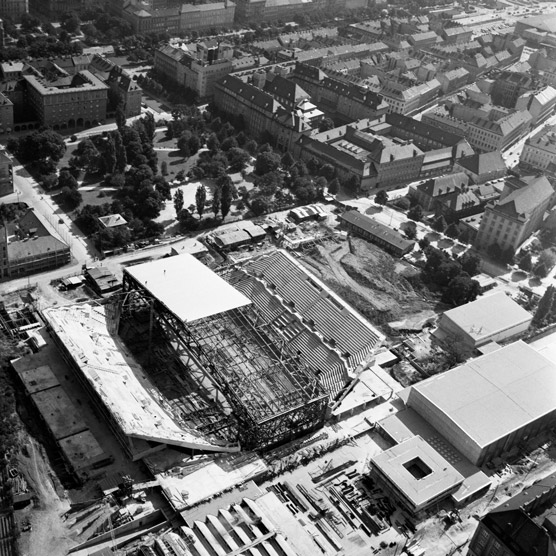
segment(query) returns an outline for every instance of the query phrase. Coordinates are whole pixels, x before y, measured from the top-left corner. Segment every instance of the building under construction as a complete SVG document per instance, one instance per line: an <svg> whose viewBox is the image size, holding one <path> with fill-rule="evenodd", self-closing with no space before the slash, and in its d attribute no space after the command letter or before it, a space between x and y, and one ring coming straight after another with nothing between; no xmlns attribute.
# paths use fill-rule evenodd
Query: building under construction
<svg viewBox="0 0 556 556"><path fill-rule="evenodd" d="M123 287L110 304L98 305L84 304L44 310L44 315L61 350L131 457L138 460L168 444L198 451L232 452L242 449L264 449L284 442L323 426L329 399L312 370L262 318L249 299L191 255L180 255L124 269Z"/></svg>
<svg viewBox="0 0 556 556"><path fill-rule="evenodd" d="M384 340L384 336L348 304L286 251L275 250L230 267L222 274L226 280L249 298L257 309L261 319L269 327L299 355L299 359L314 370L322 386L333 400L338 397L358 374Z"/></svg>

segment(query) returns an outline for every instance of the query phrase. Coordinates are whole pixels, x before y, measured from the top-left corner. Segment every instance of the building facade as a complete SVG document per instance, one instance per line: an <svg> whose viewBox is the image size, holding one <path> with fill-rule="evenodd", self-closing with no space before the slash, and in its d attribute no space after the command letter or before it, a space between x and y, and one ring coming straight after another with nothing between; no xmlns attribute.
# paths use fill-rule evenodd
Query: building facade
<svg viewBox="0 0 556 556"><path fill-rule="evenodd" d="M0 154L0 197L13 193L14 189L13 176L13 161L3 150Z"/></svg>
<svg viewBox="0 0 556 556"><path fill-rule="evenodd" d="M544 214L552 205L554 196L554 190L546 177L532 177L507 179L503 193L498 200L488 204L485 209L475 244L477 248L485 249L492 245L497 245L503 250L512 250L516 252L520 245L535 231L541 226Z"/></svg>
<svg viewBox="0 0 556 556"><path fill-rule="evenodd" d="M354 210L345 213L340 216L340 220L345 228L355 234L368 240L394 255L400 257L409 253L414 249L415 242L402 237L399 233L384 225Z"/></svg>
<svg viewBox="0 0 556 556"><path fill-rule="evenodd" d="M14 21L19 20L21 15L29 12L29 4L28 0L0 0L0 17L3 18L7 17Z"/></svg>
<svg viewBox="0 0 556 556"><path fill-rule="evenodd" d="M182 4L180 11L179 32L188 32L220 27L232 27L234 23L236 6L233 2L227 0L220 2L204 4Z"/></svg>
<svg viewBox="0 0 556 556"><path fill-rule="evenodd" d="M42 125L51 126L54 130L78 127L89 127L105 121L106 117L109 87L89 71L82 71L73 76L52 81L34 76L24 76L27 86L27 96L29 104Z"/></svg>
<svg viewBox="0 0 556 556"><path fill-rule="evenodd" d="M520 156L520 163L542 170L544 170L552 163L556 161L556 126L547 126L526 140Z"/></svg>

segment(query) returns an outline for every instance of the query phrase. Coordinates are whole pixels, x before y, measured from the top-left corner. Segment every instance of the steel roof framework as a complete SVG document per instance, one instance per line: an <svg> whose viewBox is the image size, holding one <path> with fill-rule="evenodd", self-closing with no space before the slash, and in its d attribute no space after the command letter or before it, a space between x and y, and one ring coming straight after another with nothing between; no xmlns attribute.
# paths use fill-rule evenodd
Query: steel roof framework
<svg viewBox="0 0 556 556"><path fill-rule="evenodd" d="M201 319L189 324L182 321L131 276L124 271L121 315L125 317L148 306L150 311L150 330L155 325L159 326L175 353L190 370L193 378L207 387L209 383L215 400L223 405L237 419L240 443L244 449L269 448L314 430L324 424L328 403L328 396L322 389L313 371L302 362L297 354L291 352L282 338L261 317L252 305Z"/></svg>

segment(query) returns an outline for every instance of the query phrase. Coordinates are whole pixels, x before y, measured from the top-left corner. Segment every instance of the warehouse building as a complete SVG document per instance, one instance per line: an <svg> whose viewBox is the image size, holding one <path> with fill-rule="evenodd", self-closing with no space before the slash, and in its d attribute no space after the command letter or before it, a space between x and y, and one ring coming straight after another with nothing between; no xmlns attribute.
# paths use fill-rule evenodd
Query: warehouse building
<svg viewBox="0 0 556 556"><path fill-rule="evenodd" d="M401 257L411 252L414 248L415 242L407 239L402 236L396 231L356 211L351 210L339 216L340 220L345 227L351 232L364 238L381 247L395 256Z"/></svg>
<svg viewBox="0 0 556 556"><path fill-rule="evenodd" d="M556 365L524 342L519 341L472 360L467 363L440 375L436 375L408 388L400 394L407 407L412 408L431 425L474 465L480 466L556 424Z"/></svg>
<svg viewBox="0 0 556 556"><path fill-rule="evenodd" d="M531 323L532 315L525 310L510 297L503 292L499 292L483 297L445 312L440 318L438 327L434 334L439 339L450 342L455 340L471 348L477 348L491 342L498 342L503 341L525 332Z"/></svg>

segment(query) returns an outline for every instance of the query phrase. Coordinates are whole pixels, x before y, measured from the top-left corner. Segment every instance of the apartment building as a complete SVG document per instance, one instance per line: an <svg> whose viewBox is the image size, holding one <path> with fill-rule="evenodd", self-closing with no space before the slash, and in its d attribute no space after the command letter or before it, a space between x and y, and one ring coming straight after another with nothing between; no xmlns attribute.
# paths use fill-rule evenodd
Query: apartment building
<svg viewBox="0 0 556 556"><path fill-rule="evenodd" d="M418 109L436 97L442 89L440 83L436 78L426 83L411 86L391 80L386 81L382 87L380 93L389 106L389 112L407 114Z"/></svg>
<svg viewBox="0 0 556 556"><path fill-rule="evenodd" d="M491 94L492 98L494 104L510 108L514 108L519 96L535 88L535 81L531 76L519 73L508 71L504 71L499 74L494 82Z"/></svg>
<svg viewBox="0 0 556 556"><path fill-rule="evenodd" d="M234 23L236 5L232 2L226 0L223 2L218 2L203 4L183 4L180 9L179 32L188 32L220 27L232 27Z"/></svg>
<svg viewBox="0 0 556 556"><path fill-rule="evenodd" d="M531 125L532 117L527 110L521 110L510 114L496 121L493 121L483 118L476 117L467 123L467 132L466 136L472 147L482 152L488 152L496 150L500 151L511 145L521 137L526 134Z"/></svg>
<svg viewBox="0 0 556 556"><path fill-rule="evenodd" d="M469 183L469 179L467 175L462 172L449 174L430 179L422 183L410 186L408 195L426 211L433 211L444 196L454 193L458 193L465 189Z"/></svg>
<svg viewBox="0 0 556 556"><path fill-rule="evenodd" d="M548 179L544 176L531 176L520 178L508 178L501 196L498 200L488 204L485 209L475 244L477 248L484 249L496 243L502 250L511 249L515 252L524 241L529 238L531 234L539 228L542 223L544 214L552 204L554 196L554 190Z"/></svg>
<svg viewBox="0 0 556 556"><path fill-rule="evenodd" d="M458 160L454 167L454 171L459 172L464 172L470 179L473 184L482 184L486 182L504 177L508 170L500 151L494 151L486 153L479 153L464 157Z"/></svg>
<svg viewBox="0 0 556 556"><path fill-rule="evenodd" d="M11 100L1 93L0 94L0 134L3 134L12 132L14 128L14 106Z"/></svg>
<svg viewBox="0 0 556 556"><path fill-rule="evenodd" d="M462 67L455 69L437 73L435 78L440 82L442 93L448 93L454 91L462 87L468 83L470 78L470 74L469 71Z"/></svg>
<svg viewBox="0 0 556 556"><path fill-rule="evenodd" d="M274 97L263 89L264 84L261 76L250 74L242 78L236 75L227 75L217 83L214 89L214 102L219 109L231 115L243 117L246 129L253 135L259 137L266 132L270 133L274 138L276 146L280 149L292 149L295 142L304 134L309 134L312 128L310 119L306 117L302 107L303 101L294 109L288 109L280 104Z"/></svg>
<svg viewBox="0 0 556 556"><path fill-rule="evenodd" d="M537 556L553 556L556 552L556 522L554 517L556 498L556 474L552 474L534 483L482 517L470 542L467 556L529 556L533 554Z"/></svg>
<svg viewBox="0 0 556 556"><path fill-rule="evenodd" d="M421 121L401 114L391 113L385 116L384 121L385 125L390 127L384 129L384 134L388 134L399 139L410 140L425 151L448 148L448 146L451 150L452 164L462 157L472 155L474 152L470 145L462 133L456 133L442 129L427 122Z"/></svg>
<svg viewBox="0 0 556 556"><path fill-rule="evenodd" d="M31 208L25 213L12 222L0 222L0 279L24 276L34 273L41 272L62 266L70 262L71 257L69 246L59 239L51 236ZM5 161L0 160L0 169L2 169Z"/></svg>
<svg viewBox="0 0 556 556"><path fill-rule="evenodd" d="M13 178L13 161L4 151L0 151L0 197L13 193L14 189Z"/></svg>
<svg viewBox="0 0 556 556"><path fill-rule="evenodd" d="M153 66L156 72L177 84L183 84L185 81L185 64L182 62L188 49L188 46L175 47L169 44L160 47L155 50Z"/></svg>
<svg viewBox="0 0 556 556"><path fill-rule="evenodd" d="M164 33L168 33L174 36L180 34L181 14L179 6L157 9L145 9L141 3L137 1L133 1L122 10L122 18L129 22L132 27L135 34Z"/></svg>
<svg viewBox="0 0 556 556"><path fill-rule="evenodd" d="M334 165L340 178L344 179L353 176L357 176L362 191L413 181L419 177L425 156L424 152L410 141L397 141L372 132L373 121L361 120L334 129L308 136L303 136L298 140L294 154L304 159L314 157L321 162Z"/></svg>
<svg viewBox="0 0 556 556"><path fill-rule="evenodd" d="M87 127L105 122L107 107L109 86L104 83L89 71L85 70L74 75L50 80L32 75L27 75L23 77L27 85L27 97L29 105L42 125L50 126L55 130L78 127Z"/></svg>
<svg viewBox="0 0 556 556"><path fill-rule="evenodd" d="M170 45L165 45L155 51L154 64L155 70L176 83L192 89L203 99L213 96L215 85L220 79L233 71L236 60L233 56L233 48L230 44L213 40L208 40L202 42L186 45L178 48Z"/></svg>
<svg viewBox="0 0 556 556"><path fill-rule="evenodd" d="M0 18L8 18L15 21L19 20L21 15L29 12L29 4L28 0L0 0Z"/></svg>
<svg viewBox="0 0 556 556"><path fill-rule="evenodd" d="M526 92L519 97L516 102L516 110L526 110L532 115L532 125L538 125L552 115L556 107L556 89L550 86L546 86L539 90Z"/></svg>
<svg viewBox="0 0 556 556"><path fill-rule="evenodd" d="M445 42L452 44L466 43L471 41L473 34L473 30L469 28L461 26L451 27L442 29L440 35Z"/></svg>
<svg viewBox="0 0 556 556"><path fill-rule="evenodd" d="M520 156L520 162L538 169L543 170L547 168L552 163L556 162L556 126L552 125L545 127L526 140L524 147Z"/></svg>

